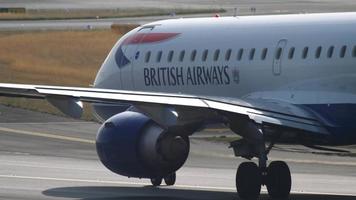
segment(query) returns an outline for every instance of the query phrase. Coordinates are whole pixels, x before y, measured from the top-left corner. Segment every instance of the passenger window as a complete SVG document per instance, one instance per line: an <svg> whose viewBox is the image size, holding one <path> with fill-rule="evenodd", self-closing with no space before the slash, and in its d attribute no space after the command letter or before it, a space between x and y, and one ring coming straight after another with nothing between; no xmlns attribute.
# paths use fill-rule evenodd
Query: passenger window
<svg viewBox="0 0 356 200"><path fill-rule="evenodd" d="M196 50L193 50L191 54L191 61L195 61L196 56L197 52Z"/></svg>
<svg viewBox="0 0 356 200"><path fill-rule="evenodd" d="M355 47L354 45L353 50L352 56L355 57L356 57L356 45Z"/></svg>
<svg viewBox="0 0 356 200"><path fill-rule="evenodd" d="M345 44L344 47L343 45L340 51L340 58L344 58L346 53L347 48Z"/></svg>
<svg viewBox="0 0 356 200"><path fill-rule="evenodd" d="M159 62L161 61L162 55L162 51L159 51L157 54L156 61Z"/></svg>
<svg viewBox="0 0 356 200"><path fill-rule="evenodd" d="M179 56L179 60L181 63L184 59L185 53L184 49L183 51L181 51Z"/></svg>
<svg viewBox="0 0 356 200"><path fill-rule="evenodd" d="M167 58L168 62L172 62L173 58L174 52L171 50L168 55L168 60Z"/></svg>
<svg viewBox="0 0 356 200"><path fill-rule="evenodd" d="M205 50L204 51L202 55L202 61L206 61L207 59L208 54L208 50L207 49Z"/></svg>
<svg viewBox="0 0 356 200"><path fill-rule="evenodd" d="M217 49L216 51L215 49L214 57L214 61L217 61L219 58L220 52L221 51Z"/></svg>
<svg viewBox="0 0 356 200"><path fill-rule="evenodd" d="M289 59L293 59L295 50L295 47L291 47L289 51L288 57Z"/></svg>
<svg viewBox="0 0 356 200"><path fill-rule="evenodd" d="M240 49L238 52L237 59L240 61L242 59L243 53L243 49Z"/></svg>
<svg viewBox="0 0 356 200"><path fill-rule="evenodd" d="M145 58L145 62L148 63L150 61L151 51L148 51L146 54Z"/></svg>
<svg viewBox="0 0 356 200"><path fill-rule="evenodd" d="M230 49L229 48L226 52L225 56L225 60L228 61L230 60L232 50Z"/></svg>
<svg viewBox="0 0 356 200"><path fill-rule="evenodd" d="M267 59L266 58L268 49L266 48L265 47L262 51L261 58L263 60Z"/></svg>
<svg viewBox="0 0 356 200"><path fill-rule="evenodd" d="M334 46L330 46L332 47L329 47L327 54L327 57L330 58L333 56Z"/></svg>
<svg viewBox="0 0 356 200"><path fill-rule="evenodd" d="M320 46L316 49L315 58L319 59L321 55L322 49L322 47Z"/></svg>
<svg viewBox="0 0 356 200"><path fill-rule="evenodd" d="M250 50L249 59L252 60L254 59L255 52L255 48L253 48Z"/></svg>
<svg viewBox="0 0 356 200"><path fill-rule="evenodd" d="M279 60L281 57L282 52L282 48L280 47L278 48L277 48L275 56L275 59Z"/></svg>
<svg viewBox="0 0 356 200"><path fill-rule="evenodd" d="M302 58L305 59L306 59L308 55L308 51L309 49L310 48L306 47L303 49Z"/></svg>

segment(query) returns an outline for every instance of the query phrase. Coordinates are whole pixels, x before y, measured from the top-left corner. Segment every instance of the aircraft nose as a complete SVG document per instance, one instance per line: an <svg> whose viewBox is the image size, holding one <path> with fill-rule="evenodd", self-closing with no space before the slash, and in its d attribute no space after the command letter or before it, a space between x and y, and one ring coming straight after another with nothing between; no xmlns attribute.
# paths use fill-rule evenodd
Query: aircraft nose
<svg viewBox="0 0 356 200"><path fill-rule="evenodd" d="M130 68L131 64L131 60L129 59L128 55L134 55L133 51L136 47L129 42L135 39L135 34L139 28L136 28L127 33L119 39L119 40L112 49L102 65L96 77L94 85L96 87L110 89L130 89L132 84L130 78L129 74L131 73Z"/></svg>
<svg viewBox="0 0 356 200"><path fill-rule="evenodd" d="M95 88L116 89L122 89L121 82L121 77L119 63L123 66L124 66L125 58L121 57L121 54L119 48L114 47L109 54L101 66L97 74L94 82L94 86Z"/></svg>

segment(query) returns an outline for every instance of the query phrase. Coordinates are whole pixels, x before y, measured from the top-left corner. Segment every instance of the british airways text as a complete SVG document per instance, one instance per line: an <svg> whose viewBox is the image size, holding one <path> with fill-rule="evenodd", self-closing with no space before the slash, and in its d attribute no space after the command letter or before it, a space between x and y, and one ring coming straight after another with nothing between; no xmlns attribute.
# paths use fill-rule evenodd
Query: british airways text
<svg viewBox="0 0 356 200"><path fill-rule="evenodd" d="M229 66L212 66L208 67L204 66L196 66L192 67L172 67L144 68L144 81L146 86L170 86L193 85L227 85L231 82L229 70Z"/></svg>

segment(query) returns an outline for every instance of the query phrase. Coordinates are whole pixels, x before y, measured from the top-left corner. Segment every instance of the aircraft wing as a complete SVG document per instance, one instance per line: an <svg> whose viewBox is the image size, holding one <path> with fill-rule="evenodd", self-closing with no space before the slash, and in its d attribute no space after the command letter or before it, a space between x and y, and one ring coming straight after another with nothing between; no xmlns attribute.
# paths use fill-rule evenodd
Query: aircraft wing
<svg viewBox="0 0 356 200"><path fill-rule="evenodd" d="M305 109L296 105L281 102L253 99L242 99L196 96L175 94L142 92L92 88L70 87L64 87L41 85L34 85L14 84L0 83L0 96L21 97L44 99L48 100L62 111L66 111L64 107L68 104L68 100L75 102L106 103L110 104L121 103L129 103L134 105L173 106L183 107L192 109L197 108L201 108L216 111L234 113L247 116L251 119L260 124L265 123L278 125L305 130L324 134L328 134L326 129L312 113ZM65 104L57 102L67 102Z"/></svg>

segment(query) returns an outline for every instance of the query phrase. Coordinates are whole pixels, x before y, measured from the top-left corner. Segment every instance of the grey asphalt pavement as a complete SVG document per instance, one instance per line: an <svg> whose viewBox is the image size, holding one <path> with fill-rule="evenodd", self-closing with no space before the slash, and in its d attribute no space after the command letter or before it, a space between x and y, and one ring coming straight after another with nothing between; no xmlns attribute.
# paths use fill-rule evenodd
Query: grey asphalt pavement
<svg viewBox="0 0 356 200"><path fill-rule="evenodd" d="M214 143L198 139L191 139L191 153L185 166L177 172L177 184L173 187L165 187L155 188L151 187L148 180L130 179L112 173L101 164L97 157L94 142L97 129L100 125L93 122L87 122L19 109L0 106L0 199L135 199L172 199L179 200L202 199L238 199L235 190L234 182L237 165L245 160L232 157L233 153L224 143ZM301 200L318 199L347 200L356 198L356 158L303 153L279 151L271 151L270 160L284 160L288 162L293 176L292 199ZM268 199L265 188L263 188L262 199ZM202 131L199 135L205 135Z"/></svg>

